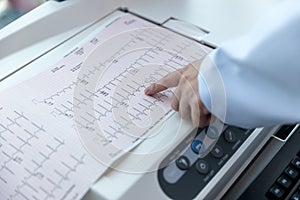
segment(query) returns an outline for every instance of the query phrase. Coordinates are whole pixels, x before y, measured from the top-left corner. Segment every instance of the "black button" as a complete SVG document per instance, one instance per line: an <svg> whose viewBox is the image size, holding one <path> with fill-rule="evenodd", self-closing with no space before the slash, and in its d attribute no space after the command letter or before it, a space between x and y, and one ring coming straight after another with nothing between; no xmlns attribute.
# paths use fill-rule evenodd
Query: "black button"
<svg viewBox="0 0 300 200"><path fill-rule="evenodd" d="M291 163L293 163L291 164L299 170L300 170L300 159L298 158L294 158L296 159L293 159Z"/></svg>
<svg viewBox="0 0 300 200"><path fill-rule="evenodd" d="M212 150L211 153L213 156L213 157L217 158L221 158L223 155L223 150L220 146L216 145L215 145Z"/></svg>
<svg viewBox="0 0 300 200"><path fill-rule="evenodd" d="M297 155L300 159L300 151L298 151Z"/></svg>
<svg viewBox="0 0 300 200"><path fill-rule="evenodd" d="M276 185L274 185L270 188L269 193L277 199L279 199L283 197L285 192L283 189Z"/></svg>
<svg viewBox="0 0 300 200"><path fill-rule="evenodd" d="M196 164L196 168L198 172L202 174L206 174L208 173L210 169L209 168L209 164L204 160L198 160Z"/></svg>
<svg viewBox="0 0 300 200"><path fill-rule="evenodd" d="M176 161L176 163L177 167L183 170L185 170L189 168L190 167L190 163L189 159L185 156L180 156Z"/></svg>
<svg viewBox="0 0 300 200"><path fill-rule="evenodd" d="M293 180L297 178L299 174L299 172L293 168L289 166L290 167L286 168L285 172L289 177L293 179Z"/></svg>
<svg viewBox="0 0 300 200"><path fill-rule="evenodd" d="M237 140L236 134L232 131L233 130L228 129L224 132L224 138L227 142L231 143L235 143Z"/></svg>
<svg viewBox="0 0 300 200"><path fill-rule="evenodd" d="M278 183L284 188L288 189L292 184L292 180L283 175L281 175L277 180Z"/></svg>
<svg viewBox="0 0 300 200"><path fill-rule="evenodd" d="M297 193L294 193L290 199L291 200L300 200L300 193L299 192L295 192Z"/></svg>

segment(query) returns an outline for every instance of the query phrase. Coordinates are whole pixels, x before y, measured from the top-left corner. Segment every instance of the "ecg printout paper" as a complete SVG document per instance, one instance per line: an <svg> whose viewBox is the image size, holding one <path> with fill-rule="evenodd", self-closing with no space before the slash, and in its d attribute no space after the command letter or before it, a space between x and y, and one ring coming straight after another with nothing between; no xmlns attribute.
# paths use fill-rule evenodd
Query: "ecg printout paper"
<svg viewBox="0 0 300 200"><path fill-rule="evenodd" d="M198 43L132 15L125 14L101 30L90 40L41 74L0 94L0 199L80 199L98 178L102 175L112 162L124 153L132 149L144 139L149 131L170 113L170 96L173 92L169 90L154 97L147 97L143 92L146 86L171 72L184 66L193 61L204 57L211 49Z"/></svg>

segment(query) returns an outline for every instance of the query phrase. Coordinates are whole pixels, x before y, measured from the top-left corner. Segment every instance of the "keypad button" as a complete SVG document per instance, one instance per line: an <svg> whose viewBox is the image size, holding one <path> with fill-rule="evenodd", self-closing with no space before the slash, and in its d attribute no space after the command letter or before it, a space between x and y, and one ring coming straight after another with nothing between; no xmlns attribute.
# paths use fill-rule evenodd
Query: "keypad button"
<svg viewBox="0 0 300 200"><path fill-rule="evenodd" d="M185 170L189 168L190 167L190 163L189 159L185 156L180 156L176 161L176 163L177 167L183 170Z"/></svg>
<svg viewBox="0 0 300 200"><path fill-rule="evenodd" d="M214 126L209 126L206 131L206 135L210 138L213 139L217 139L219 135L219 133L218 129Z"/></svg>
<svg viewBox="0 0 300 200"><path fill-rule="evenodd" d="M269 191L271 195L277 199L279 199L283 197L285 192L283 189L276 185L273 185L270 189Z"/></svg>
<svg viewBox="0 0 300 200"><path fill-rule="evenodd" d="M207 162L204 160L198 160L196 164L196 168L199 173L203 174L207 174L209 172L210 168L208 162Z"/></svg>
<svg viewBox="0 0 300 200"><path fill-rule="evenodd" d="M298 192L294 193L291 197L290 200L300 200L300 192Z"/></svg>
<svg viewBox="0 0 300 200"><path fill-rule="evenodd" d="M296 159L293 159L291 163L292 163L293 166L299 170L300 170L300 159L298 158L294 158Z"/></svg>
<svg viewBox="0 0 300 200"><path fill-rule="evenodd" d="M237 136L236 135L232 130L228 129L222 134L224 134L224 138L227 142L231 143L235 143L237 140Z"/></svg>
<svg viewBox="0 0 300 200"><path fill-rule="evenodd" d="M182 176L187 172L184 170L179 169L175 161L175 164L173 163L169 165L164 168L162 173L163 177L166 181L167 182L171 184L173 184L179 181Z"/></svg>
<svg viewBox="0 0 300 200"><path fill-rule="evenodd" d="M223 155L223 150L219 145L215 145L212 150L211 153L213 156L213 157L217 158L221 158Z"/></svg>
<svg viewBox="0 0 300 200"><path fill-rule="evenodd" d="M193 142L191 144L191 148L194 153L199 154L203 152L204 152L205 148L205 147L201 140L193 140Z"/></svg>
<svg viewBox="0 0 300 200"><path fill-rule="evenodd" d="M285 173L286 174L291 178L294 180L298 177L299 173L298 171L293 168L289 166L289 167L286 168Z"/></svg>
<svg viewBox="0 0 300 200"><path fill-rule="evenodd" d="M288 189L292 184L292 180L283 175L282 175L277 179L277 183L284 188Z"/></svg>

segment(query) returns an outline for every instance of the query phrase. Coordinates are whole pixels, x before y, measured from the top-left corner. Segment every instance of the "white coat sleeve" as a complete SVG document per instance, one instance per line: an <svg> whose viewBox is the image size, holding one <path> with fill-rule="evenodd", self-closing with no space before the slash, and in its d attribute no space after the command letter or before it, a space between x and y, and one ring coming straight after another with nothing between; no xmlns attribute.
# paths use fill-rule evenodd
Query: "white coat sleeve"
<svg viewBox="0 0 300 200"><path fill-rule="evenodd" d="M282 2L271 10L249 34L223 44L207 56L201 65L198 77L199 91L200 97L207 109L223 121L228 124L249 128L295 123L300 121L300 2L295 0Z"/></svg>

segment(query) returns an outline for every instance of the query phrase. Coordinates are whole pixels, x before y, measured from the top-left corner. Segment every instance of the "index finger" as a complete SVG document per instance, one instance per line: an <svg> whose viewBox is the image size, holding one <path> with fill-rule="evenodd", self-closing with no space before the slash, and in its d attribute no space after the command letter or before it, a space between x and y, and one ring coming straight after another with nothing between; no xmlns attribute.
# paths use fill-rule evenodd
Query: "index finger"
<svg viewBox="0 0 300 200"><path fill-rule="evenodd" d="M162 78L156 83L151 84L151 85L144 90L145 94L148 95L153 95L164 90L168 89L168 88L177 86L179 82L181 75L180 71L178 70L173 72L172 72L168 74Z"/></svg>

